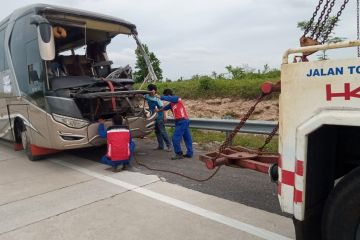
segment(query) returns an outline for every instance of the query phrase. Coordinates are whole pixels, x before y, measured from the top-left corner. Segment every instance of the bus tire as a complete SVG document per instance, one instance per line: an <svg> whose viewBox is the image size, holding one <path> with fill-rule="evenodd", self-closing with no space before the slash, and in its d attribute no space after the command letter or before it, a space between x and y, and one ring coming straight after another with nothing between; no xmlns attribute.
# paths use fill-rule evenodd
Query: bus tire
<svg viewBox="0 0 360 240"><path fill-rule="evenodd" d="M41 157L33 155L31 146L31 142L28 131L27 130L25 125L23 123L21 134L21 138L23 147L26 154L29 160L34 161L36 161L41 159Z"/></svg>
<svg viewBox="0 0 360 240"><path fill-rule="evenodd" d="M345 240L356 240L360 239L360 209L359 205L360 201L360 167L357 167L345 176L335 187L329 196L324 207L322 219L322 235L324 240L336 240L340 239Z"/></svg>
<svg viewBox="0 0 360 240"><path fill-rule="evenodd" d="M22 144L22 139L21 135L23 127L23 125L22 120L16 119L14 122L14 133L15 143L20 144Z"/></svg>

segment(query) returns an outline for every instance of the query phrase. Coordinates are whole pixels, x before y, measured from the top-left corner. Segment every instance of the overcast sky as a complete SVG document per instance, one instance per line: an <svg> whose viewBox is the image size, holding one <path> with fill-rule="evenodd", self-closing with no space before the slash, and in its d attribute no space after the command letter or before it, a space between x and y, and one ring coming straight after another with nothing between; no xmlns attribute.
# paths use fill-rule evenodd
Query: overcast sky
<svg viewBox="0 0 360 240"><path fill-rule="evenodd" d="M213 71L224 73L226 65L240 66L246 64L254 68L262 69L264 64L268 64L273 68L280 68L282 54L286 49L297 47L301 32L296 27L298 21L309 20L318 1L312 0L178 0L68 0L57 1L49 0L42 3L54 4L93 11L122 18L136 24L141 41L147 44L160 60L164 76L175 80L181 77L188 78L196 74L209 74ZM114 60L116 65L125 65L129 63L134 67L135 59L134 51L135 44L132 38L118 36L111 44L108 49L110 57ZM335 30L336 35L352 39L356 39L356 0L351 0L341 16L341 21ZM36 2L29 0L13 0L3 4L0 11L1 19L10 14L12 10ZM333 8L334 14L338 11L341 1L337 0L337 5ZM355 48L345 53L349 55L355 55Z"/></svg>

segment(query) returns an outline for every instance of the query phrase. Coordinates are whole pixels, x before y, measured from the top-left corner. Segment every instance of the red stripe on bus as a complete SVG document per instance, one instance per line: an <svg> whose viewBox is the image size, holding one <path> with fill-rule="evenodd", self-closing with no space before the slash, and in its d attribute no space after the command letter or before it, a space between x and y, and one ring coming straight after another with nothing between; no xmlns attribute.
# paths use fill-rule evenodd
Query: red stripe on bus
<svg viewBox="0 0 360 240"><path fill-rule="evenodd" d="M22 144L20 143L14 143L14 149L15 151L19 151L24 149Z"/></svg>
<svg viewBox="0 0 360 240"><path fill-rule="evenodd" d="M33 156L39 156L46 155L54 153L59 152L59 150L46 148L41 147L31 144L31 152Z"/></svg>

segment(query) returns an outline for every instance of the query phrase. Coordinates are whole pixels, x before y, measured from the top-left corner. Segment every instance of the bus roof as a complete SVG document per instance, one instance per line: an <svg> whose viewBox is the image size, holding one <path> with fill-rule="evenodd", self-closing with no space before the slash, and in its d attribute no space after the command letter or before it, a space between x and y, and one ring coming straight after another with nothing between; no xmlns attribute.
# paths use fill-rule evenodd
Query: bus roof
<svg viewBox="0 0 360 240"><path fill-rule="evenodd" d="M84 17L96 20L104 21L112 23L121 25L128 28L133 32L136 33L136 27L134 24L122 19L93 12L82 10L57 6L53 5L43 4L32 4L16 10L11 14L11 19L15 20L20 17L28 13L33 12L37 14L63 14L76 16L80 17ZM9 19L7 18L0 23L6 22Z"/></svg>

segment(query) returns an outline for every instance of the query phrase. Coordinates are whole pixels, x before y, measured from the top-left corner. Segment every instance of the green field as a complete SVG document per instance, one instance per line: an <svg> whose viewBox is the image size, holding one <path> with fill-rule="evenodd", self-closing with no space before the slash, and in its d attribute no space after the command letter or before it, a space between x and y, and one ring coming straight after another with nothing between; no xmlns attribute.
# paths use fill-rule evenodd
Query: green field
<svg viewBox="0 0 360 240"><path fill-rule="evenodd" d="M243 99L252 99L257 97L260 93L260 87L263 82L267 81L276 82L280 80L280 73L278 70L274 70L267 73L247 73L240 79L213 79L208 76L197 77L190 80L185 80L173 82L157 82L159 95L164 89L169 88L173 90L175 94L183 98L192 99L222 98ZM138 89L141 84L136 84L135 88ZM142 89L146 89L146 84Z"/></svg>
<svg viewBox="0 0 360 240"><path fill-rule="evenodd" d="M192 133L193 141L197 143L201 146L205 146L209 143L214 141L222 143L225 139L225 133L205 131L193 129L191 131ZM233 144L235 146L242 146L244 147L256 149L262 146L267 136L263 135L243 134L237 134L234 139ZM278 144L277 137L273 137L275 138L265 147L264 151L271 152L277 152ZM216 150L218 149L214 149L212 150Z"/></svg>
<svg viewBox="0 0 360 240"><path fill-rule="evenodd" d="M218 149L212 149L211 145L208 144L216 142L220 145L225 139L225 133L214 131L206 131L194 129L191 129L192 138L194 143L197 143L199 147L206 150L214 151ZM233 146L241 146L256 149L263 145L264 141L267 136L265 135L243 134L237 134L233 142ZM271 142L265 147L264 151L268 152L272 152L276 153L278 148L278 138L276 135ZM171 137L173 133L173 128L167 128L169 136ZM151 138L156 139L154 133L152 133L148 136Z"/></svg>

